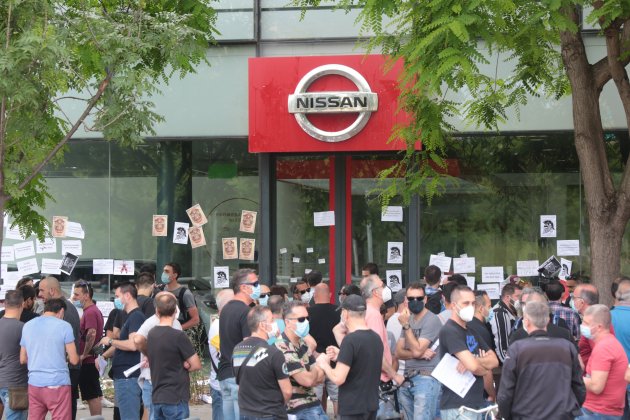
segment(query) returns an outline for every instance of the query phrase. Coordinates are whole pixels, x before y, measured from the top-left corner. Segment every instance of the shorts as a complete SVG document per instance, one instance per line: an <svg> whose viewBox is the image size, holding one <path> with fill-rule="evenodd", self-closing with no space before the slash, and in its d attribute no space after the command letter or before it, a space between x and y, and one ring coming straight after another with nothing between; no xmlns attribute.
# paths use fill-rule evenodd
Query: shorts
<svg viewBox="0 0 630 420"><path fill-rule="evenodd" d="M323 392L323 387L326 386L327 394L331 401L336 402L338 401L338 386L331 381L327 377L324 382L314 387L313 388L318 399L321 400Z"/></svg>
<svg viewBox="0 0 630 420"><path fill-rule="evenodd" d="M79 386L81 394L82 400L91 400L102 396L102 392L100 384L100 379L99 372L95 365L96 364L82 364L80 371Z"/></svg>

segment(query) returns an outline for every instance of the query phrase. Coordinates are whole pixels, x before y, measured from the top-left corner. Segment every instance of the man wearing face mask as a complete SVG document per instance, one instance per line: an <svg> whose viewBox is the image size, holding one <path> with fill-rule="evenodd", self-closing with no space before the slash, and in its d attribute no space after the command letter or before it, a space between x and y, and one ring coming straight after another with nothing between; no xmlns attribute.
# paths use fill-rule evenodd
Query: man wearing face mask
<svg viewBox="0 0 630 420"><path fill-rule="evenodd" d="M133 372L128 377L123 373L140 362L140 354L134 341L134 337L146 318L137 305L137 288L131 284L122 284L115 291L115 307L123 310L127 314L127 318L120 331L119 339L105 337L100 341L101 345L110 346L115 349L111 370L114 382L116 404L119 409L121 420L139 419L142 389L138 386L139 369Z"/></svg>
<svg viewBox="0 0 630 420"><path fill-rule="evenodd" d="M377 275L371 275L362 279L360 284L362 293L367 305L365 320L367 326L379 336L383 345L384 350L382 358L381 375L381 381L385 382L392 380L397 384L402 384L404 377L396 372L392 364L392 355L383 318L380 313L380 308L382 304L392 298L391 289L388 288ZM384 409L384 404L380 405L379 412Z"/></svg>
<svg viewBox="0 0 630 420"><path fill-rule="evenodd" d="M586 399L582 407L582 415L579 419L610 419L617 418L621 419L624 411L626 396L626 383L624 377L628 363L628 359L621 344L610 331L611 317L609 309L605 305L597 304L591 306L585 311L583 321L580 327L582 335L594 343L593 349L585 369L584 383L586 387Z"/></svg>
<svg viewBox="0 0 630 420"><path fill-rule="evenodd" d="M522 290L520 287L512 284L506 284L503 288L501 292L500 300L493 310L494 314L492 321L490 323L492 330L497 357L502 364L507 354L509 342L509 336L513 329L515 322L518 317L518 310L520 307L520 297Z"/></svg>
<svg viewBox="0 0 630 420"><path fill-rule="evenodd" d="M275 347L283 353L292 387L292 395L287 404L287 412L296 416L297 420L322 419L327 419L313 387L323 382L325 373L315 365L315 358L309 354L304 338L309 334L309 315L305 303L295 301L286 303L283 309L283 316L285 323L285 330L282 335L282 339L275 342Z"/></svg>
<svg viewBox="0 0 630 420"><path fill-rule="evenodd" d="M234 292L234 299L230 301L223 307L219 321L220 351L220 357L217 375L220 384L223 402L223 414L225 420L234 420L239 419L239 388L236 382L232 366L232 356L235 346L251 334L248 322L249 305L260 297L260 285L257 274L252 269L240 269L235 272L232 278L232 288Z"/></svg>
<svg viewBox="0 0 630 420"><path fill-rule="evenodd" d="M563 294L565 290L563 285L557 281L552 281L545 286L545 293L549 301L549 305L554 316L557 316L565 320L570 331L574 338L574 339L578 340L580 336L579 327L580 322L578 313L573 309L563 306L561 302ZM573 301L575 305L579 304L575 300L575 293Z"/></svg>
<svg viewBox="0 0 630 420"><path fill-rule="evenodd" d="M459 409L462 406L478 409L487 406L483 395L484 387L484 376L498 366L498 361L496 355L478 334L467 328L467 323L473 320L475 309L474 305L475 299L474 293L468 286L457 286L451 293L452 311L451 317L439 332L440 358L444 357L447 353L459 360L458 371L463 372L467 370L475 376L475 382L463 398L448 388L442 387L442 395L440 401L441 420L454 420L460 418ZM471 420L480 420L482 416L467 412L467 418Z"/></svg>
<svg viewBox="0 0 630 420"><path fill-rule="evenodd" d="M297 282L295 286L293 296L293 300L300 301L304 303L309 303L312 297L311 293L311 289L309 285L306 281L302 279Z"/></svg>
<svg viewBox="0 0 630 420"><path fill-rule="evenodd" d="M178 320L181 324L184 331L185 331L198 325L200 321L198 309L192 292L187 288L179 284L178 280L181 274L181 268L179 264L174 262L168 262L164 267L161 277L161 282L165 286L163 290L169 291L177 297L180 310L180 315Z"/></svg>
<svg viewBox="0 0 630 420"><path fill-rule="evenodd" d="M268 306L268 302L270 295L271 294L270 289L267 285L261 283L260 288L261 286L261 291L260 295L258 299L258 304L264 306Z"/></svg>
<svg viewBox="0 0 630 420"><path fill-rule="evenodd" d="M79 379L79 385L82 399L88 402L91 416L100 415L102 411L101 402L102 391L100 385L100 377L98 369L95 364L95 358L91 353L94 345L102 340L104 322L102 314L93 301L93 292L89 283L85 281L81 280L75 283L73 293L73 303L77 308L81 308L83 312L80 323L80 343L79 350L81 365Z"/></svg>
<svg viewBox="0 0 630 420"><path fill-rule="evenodd" d="M430 419L435 416L441 388L440 382L430 375L439 362L439 358L435 356L439 346L437 342L442 323L438 317L426 308L426 294L423 286L418 281L407 286L406 293L407 306L399 316L399 320L402 325L402 331L396 345L396 354L399 359L405 360L405 373L409 375L415 373L412 379L412 387L401 388L399 393L401 405L408 419Z"/></svg>
<svg viewBox="0 0 630 420"><path fill-rule="evenodd" d="M231 355L233 367L233 374L238 385L238 403L241 418L262 418L287 419L285 404L290 400L292 393L292 387L289 378L287 365L282 353L274 346L270 346L267 341L277 330L277 326L268 307L256 306L248 312L246 319L248 327L252 335L246 338L235 346Z"/></svg>

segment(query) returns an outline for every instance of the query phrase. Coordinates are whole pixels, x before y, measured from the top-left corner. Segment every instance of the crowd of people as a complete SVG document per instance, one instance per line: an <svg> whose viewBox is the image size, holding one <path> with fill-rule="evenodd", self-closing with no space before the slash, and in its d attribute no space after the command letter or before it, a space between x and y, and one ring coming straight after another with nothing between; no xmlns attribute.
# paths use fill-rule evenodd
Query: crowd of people
<svg viewBox="0 0 630 420"><path fill-rule="evenodd" d="M462 275L444 275L437 266L427 266L423 279L394 293L380 278L375 263L365 265L361 283L344 285L339 292L339 305L332 304L332 292L317 271L310 272L288 290L279 285L265 286L252 269L239 269L231 277L231 287L217 292L218 316L212 320L208 333L211 367L212 420L295 419L329 419L329 410L338 419L481 419L492 410L504 419L629 419L630 373L630 278L621 277L612 282L613 308L600 304L597 288L572 276L566 280L550 279L535 287L514 275L508 278L495 305L485 291L473 291ZM96 356L110 357L115 394L115 419L188 419L190 372L201 369L201 360L187 333L199 325L199 313L190 290L177 283L181 270L177 263L167 263L159 276L142 272L133 284L120 284L116 289L115 309L106 322L94 302L89 282L75 282L71 299L64 298L56 278L44 277L35 288L27 281L6 294L0 329L0 396L7 419L44 419L49 411L54 419L75 419L77 398L87 402L91 415L101 414L102 396ZM449 365L453 375L467 378L467 387L454 386L452 380L436 379L435 371Z"/></svg>

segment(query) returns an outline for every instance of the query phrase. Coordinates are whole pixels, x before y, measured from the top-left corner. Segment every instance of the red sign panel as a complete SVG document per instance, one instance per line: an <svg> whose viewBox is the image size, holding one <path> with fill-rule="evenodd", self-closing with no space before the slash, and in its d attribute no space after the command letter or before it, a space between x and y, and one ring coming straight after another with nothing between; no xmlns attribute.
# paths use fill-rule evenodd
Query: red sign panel
<svg viewBox="0 0 630 420"><path fill-rule="evenodd" d="M386 57L379 55L352 55L348 56L326 56L255 58L249 58L249 152L320 152L401 150L406 147L402 140L389 141L395 125L406 122L406 115L398 110L398 77L402 69L402 63L398 62L387 72L385 68Z"/></svg>

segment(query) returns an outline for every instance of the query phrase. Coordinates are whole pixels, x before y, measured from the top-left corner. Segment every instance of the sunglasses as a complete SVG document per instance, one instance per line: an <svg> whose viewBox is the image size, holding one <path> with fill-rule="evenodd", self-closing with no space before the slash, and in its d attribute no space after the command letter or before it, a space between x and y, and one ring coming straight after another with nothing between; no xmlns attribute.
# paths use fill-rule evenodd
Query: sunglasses
<svg viewBox="0 0 630 420"><path fill-rule="evenodd" d="M344 295L348 295L344 292L340 291L338 293L339 296Z"/></svg>
<svg viewBox="0 0 630 420"><path fill-rule="evenodd" d="M265 298L270 296L270 293L261 293L260 296L260 298Z"/></svg>
<svg viewBox="0 0 630 420"><path fill-rule="evenodd" d="M308 321L309 319L309 318L307 315L306 317L290 318L287 319L296 320L301 323L305 321L305 320Z"/></svg>
<svg viewBox="0 0 630 420"><path fill-rule="evenodd" d="M301 295L302 295L306 293L310 292L311 289L310 288L303 290L299 291L295 291Z"/></svg>
<svg viewBox="0 0 630 420"><path fill-rule="evenodd" d="M260 283L258 282L260 281L255 281L257 282L249 283L244 283L242 284L252 286L254 287L258 287Z"/></svg>
<svg viewBox="0 0 630 420"><path fill-rule="evenodd" d="M421 296L419 297L407 297L407 300L410 301L421 301L425 299L425 296Z"/></svg>

